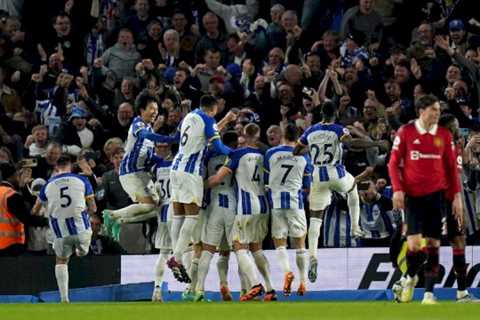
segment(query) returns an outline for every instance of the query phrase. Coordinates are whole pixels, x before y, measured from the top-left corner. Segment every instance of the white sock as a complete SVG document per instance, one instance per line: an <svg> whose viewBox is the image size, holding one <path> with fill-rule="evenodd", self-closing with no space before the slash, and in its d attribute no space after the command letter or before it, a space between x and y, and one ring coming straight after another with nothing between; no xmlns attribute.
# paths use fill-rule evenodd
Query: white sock
<svg viewBox="0 0 480 320"><path fill-rule="evenodd" d="M359 208L360 202L359 197L356 185L355 186L347 195L347 201L351 220L352 232L357 231L355 230L360 230L359 222L360 212L360 206Z"/></svg>
<svg viewBox="0 0 480 320"><path fill-rule="evenodd" d="M133 204L118 210L111 211L112 216L114 219L131 217L152 211L155 207L153 204L137 203L138 204Z"/></svg>
<svg viewBox="0 0 480 320"><path fill-rule="evenodd" d="M192 235L195 227L198 221L198 215L190 215L186 216L182 226L180 232L175 248L174 252L175 260L181 264L181 259L184 252L192 240Z"/></svg>
<svg viewBox="0 0 480 320"><path fill-rule="evenodd" d="M195 289L197 285L198 276L199 258L198 258L194 256L191 261L191 264L189 269L187 269L188 271L189 276L191 280L190 286L193 292Z"/></svg>
<svg viewBox="0 0 480 320"><path fill-rule="evenodd" d="M219 255L219 257L217 261L217 269L221 286L228 287L228 275L229 259L229 255L227 256Z"/></svg>
<svg viewBox="0 0 480 320"><path fill-rule="evenodd" d="M154 282L155 288L161 288L166 262L168 259L169 254L167 253L160 252L157 259L155 266L155 277Z"/></svg>
<svg viewBox="0 0 480 320"><path fill-rule="evenodd" d="M247 292L252 286L251 282L250 284L246 276L240 267L240 264L238 264L238 274L240 279L241 289L242 292Z"/></svg>
<svg viewBox="0 0 480 320"><path fill-rule="evenodd" d="M55 269L55 274L60 294L61 300L63 302L67 302L69 301L68 292L68 284L69 280L68 265L66 264L56 264Z"/></svg>
<svg viewBox="0 0 480 320"><path fill-rule="evenodd" d="M131 223L142 222L150 219L151 218L156 217L158 214L158 208L156 208L148 212L144 213L131 217L122 217L117 220L121 223Z"/></svg>
<svg viewBox="0 0 480 320"><path fill-rule="evenodd" d="M171 232L172 248L175 248L180 234L180 231L185 219L185 216L178 216L174 215L172 221L171 228Z"/></svg>
<svg viewBox="0 0 480 320"><path fill-rule="evenodd" d="M191 265L194 258L194 253L192 248L191 247L187 248L187 249L182 256L182 261L186 270L188 271L191 269Z"/></svg>
<svg viewBox="0 0 480 320"><path fill-rule="evenodd" d="M307 255L307 251L303 248L301 249L297 249L296 254L296 262L298 270L300 277L300 282L305 282L306 280L306 273Z"/></svg>
<svg viewBox="0 0 480 320"><path fill-rule="evenodd" d="M308 236L309 254L312 257L316 257L317 255L318 242L320 234L320 230L322 225L323 220L320 218L313 217L311 218L310 219L310 224L308 232Z"/></svg>
<svg viewBox="0 0 480 320"><path fill-rule="evenodd" d="M259 284L259 283L256 271L254 267L254 263L249 255L247 250L243 249L236 251L237 260L238 260L239 267L244 276L251 286Z"/></svg>
<svg viewBox="0 0 480 320"><path fill-rule="evenodd" d="M266 287L267 292L272 291L273 287L271 283L270 276L269 264L263 252L263 250L258 250L252 254L254 258L255 263L259 271L262 275L264 279Z"/></svg>
<svg viewBox="0 0 480 320"><path fill-rule="evenodd" d="M196 286L196 291L204 291L204 288L205 280L208 274L211 260L213 256L213 255L210 251L206 250L205 249L202 253L198 263L197 281Z"/></svg>
<svg viewBox="0 0 480 320"><path fill-rule="evenodd" d="M288 254L287 250L285 246L281 246L276 248L277 255L280 266L283 273L286 273L291 271L291 270L288 258Z"/></svg>

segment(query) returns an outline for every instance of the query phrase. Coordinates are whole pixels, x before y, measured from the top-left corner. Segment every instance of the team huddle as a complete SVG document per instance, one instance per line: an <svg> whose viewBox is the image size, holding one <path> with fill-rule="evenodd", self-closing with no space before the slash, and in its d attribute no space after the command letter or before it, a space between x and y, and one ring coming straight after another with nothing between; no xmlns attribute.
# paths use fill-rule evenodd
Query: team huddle
<svg viewBox="0 0 480 320"><path fill-rule="evenodd" d="M224 300L233 300L227 282L229 255L234 251L238 264L238 274L241 280L241 302L261 298L267 301L277 300L276 291L271 282L269 262L262 250L262 243L270 228L276 250L278 262L284 274L283 295L291 295L294 279L298 280L297 295L304 295L307 289L306 279L316 282L318 263L316 255L320 233L325 211L332 201L332 191L347 198L352 237L361 237L363 232L359 225L360 201L355 180L342 163L343 150L359 143L352 138L347 129L335 123L336 107L328 101L322 105L322 121L309 128L300 137L297 126L285 125L281 145L263 152L259 149L260 127L252 122L243 128L244 145L238 146L237 135L227 131L222 137L219 132L238 116L231 110L217 124L214 118L218 110L217 100L211 96L202 96L199 107L186 115L175 137L165 136L154 133L151 125L157 116L158 107L155 101L148 98L141 99L138 105L139 116L135 118L129 130L123 159L120 168L120 182L134 204L118 210L105 210L103 214L105 231L118 239L121 223L141 222L156 216L158 221L155 245L160 251L155 267L155 284L152 301L162 301L161 287L165 266L171 269L176 279L187 284L183 299L193 301L205 301L204 286L213 255L218 252L219 256L217 264L220 282L220 291ZM57 239L53 245L57 256L56 275L62 301L68 302L68 258L77 248L77 255L87 254L91 233L86 212L96 211L91 186L87 180L69 172L71 163L65 159L59 162L61 169L44 187L39 198L48 205L51 227ZM398 285L404 300L410 300L420 259L415 255L415 265ZM292 272L287 253L287 237L296 253L297 275ZM308 231L304 205L308 198L310 220ZM420 225L416 230L409 229L409 235L423 232ZM172 142L179 145L178 153L172 154ZM264 281L257 278L257 269ZM308 234L308 252L305 243Z"/></svg>

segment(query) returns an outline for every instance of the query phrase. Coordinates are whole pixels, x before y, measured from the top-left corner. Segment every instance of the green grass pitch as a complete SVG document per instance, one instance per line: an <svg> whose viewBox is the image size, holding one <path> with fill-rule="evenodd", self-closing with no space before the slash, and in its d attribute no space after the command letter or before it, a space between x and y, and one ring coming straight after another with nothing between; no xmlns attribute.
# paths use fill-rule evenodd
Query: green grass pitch
<svg viewBox="0 0 480 320"><path fill-rule="evenodd" d="M180 303L174 302L158 304L144 302L138 303L73 303L68 305L64 304L6 304L0 305L0 319L5 320L27 319L32 320L51 320L55 319L70 320L78 319L85 320L90 319L94 320L107 319L117 320L130 319L142 319L169 320L173 319L206 320L232 320L236 319L249 320L257 319L262 320L276 320L287 319L291 320L304 319L362 319L375 320L386 319L391 320L395 319L408 320L412 319L433 320L441 320L480 319L480 304L457 304L453 302L442 302L438 305L432 306L424 306L417 302L409 304L395 304L391 302L279 302L265 303L261 302L241 303Z"/></svg>

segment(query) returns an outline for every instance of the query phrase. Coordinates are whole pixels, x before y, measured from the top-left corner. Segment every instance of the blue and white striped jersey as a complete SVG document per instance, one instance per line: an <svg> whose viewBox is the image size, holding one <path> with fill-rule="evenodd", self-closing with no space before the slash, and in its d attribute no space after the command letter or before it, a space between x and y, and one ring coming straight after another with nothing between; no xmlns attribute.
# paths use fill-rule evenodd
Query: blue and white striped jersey
<svg viewBox="0 0 480 320"><path fill-rule="evenodd" d="M86 198L94 197L92 186L86 177L71 173L65 173L52 177L43 187L39 195L39 199L44 203L46 202L50 225L51 229L57 238L61 238L77 234L91 230L90 225L89 216L87 210Z"/></svg>
<svg viewBox="0 0 480 320"><path fill-rule="evenodd" d="M140 132L145 129L149 132L153 133L153 129L150 124L145 123L141 117L137 116L133 121L129 129L125 149L125 153L120 166L120 175L124 175L141 171L146 171L150 170L151 160L152 156L154 153L154 142L140 136Z"/></svg>
<svg viewBox="0 0 480 320"><path fill-rule="evenodd" d="M180 143L179 150L173 161L172 171L183 171L195 175L203 176L203 162L206 155L207 147L208 143L216 139L220 138L216 125L215 120L200 109L195 109L195 110L186 115L181 125L180 132Z"/></svg>
<svg viewBox="0 0 480 320"><path fill-rule="evenodd" d="M311 175L313 168L309 155L298 156L294 156L292 152L294 148L290 146L282 145L269 149L266 153L264 161L264 167L265 173L264 178L264 182L268 189L268 195L271 207L275 209L294 209L292 208L304 209L304 204L303 189L308 189L310 186Z"/></svg>
<svg viewBox="0 0 480 320"><path fill-rule="evenodd" d="M172 161L162 159L154 164L151 169L154 177L155 186L157 191L160 198L160 203L164 204L169 203L170 199L171 192L170 183L170 174L172 163Z"/></svg>
<svg viewBox="0 0 480 320"><path fill-rule="evenodd" d="M347 202L342 196L335 192L332 192L332 199L331 203L325 212L323 223L323 228L322 232L323 238L323 247L354 247L358 246L356 239L352 238L351 233L351 222Z"/></svg>
<svg viewBox="0 0 480 320"><path fill-rule="evenodd" d="M235 150L231 153L229 161L226 165L234 174L237 192L237 213L245 215L260 214L264 214L269 213L268 203L266 198L263 178L263 166L264 156L258 148L246 147Z"/></svg>
<svg viewBox="0 0 480 320"><path fill-rule="evenodd" d="M344 136L349 136L349 130L340 125L336 124L323 124L319 123L308 128L299 139L300 143L309 147L311 157L314 165L317 166L334 166L342 163L342 158L343 152L341 140L342 140Z"/></svg>
<svg viewBox="0 0 480 320"><path fill-rule="evenodd" d="M396 228L392 211L392 200L380 195L378 200L370 203L362 201L360 208L360 225L363 231L366 233L365 238L370 239L383 239L391 236Z"/></svg>
<svg viewBox="0 0 480 320"><path fill-rule="evenodd" d="M207 190L207 203L211 206L226 208L231 209L232 213L236 211L236 198L234 188L234 179L233 174L230 174L219 185L211 189ZM211 176L215 174L219 169L227 163L228 159L227 155L220 154L214 151L209 150L206 159L207 176Z"/></svg>

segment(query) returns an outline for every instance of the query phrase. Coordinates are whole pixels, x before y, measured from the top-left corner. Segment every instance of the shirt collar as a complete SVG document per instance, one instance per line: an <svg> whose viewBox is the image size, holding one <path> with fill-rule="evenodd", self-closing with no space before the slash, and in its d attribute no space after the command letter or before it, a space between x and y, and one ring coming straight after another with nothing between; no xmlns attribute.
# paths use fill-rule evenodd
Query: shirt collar
<svg viewBox="0 0 480 320"><path fill-rule="evenodd" d="M431 127L428 131L422 126L419 119L415 120L415 126L418 132L422 135L426 134L427 133L432 134L430 135L435 135L437 131L438 127L438 125L436 124Z"/></svg>

